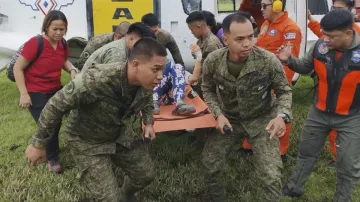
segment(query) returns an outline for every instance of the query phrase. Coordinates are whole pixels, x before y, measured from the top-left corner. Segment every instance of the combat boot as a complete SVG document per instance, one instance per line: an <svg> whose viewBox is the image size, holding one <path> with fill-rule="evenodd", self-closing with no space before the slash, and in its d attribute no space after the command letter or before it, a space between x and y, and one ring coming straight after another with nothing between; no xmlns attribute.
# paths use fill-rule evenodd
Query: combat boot
<svg viewBox="0 0 360 202"><path fill-rule="evenodd" d="M298 198L302 196L302 193L298 193L293 191L294 190L289 189L287 185L283 187L282 192L284 196L292 197L296 197Z"/></svg>

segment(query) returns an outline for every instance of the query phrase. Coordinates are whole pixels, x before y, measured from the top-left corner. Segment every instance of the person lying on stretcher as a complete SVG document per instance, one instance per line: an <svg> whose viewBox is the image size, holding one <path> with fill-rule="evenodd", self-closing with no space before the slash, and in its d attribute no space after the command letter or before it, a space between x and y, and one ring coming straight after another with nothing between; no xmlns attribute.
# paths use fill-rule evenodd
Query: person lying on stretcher
<svg viewBox="0 0 360 202"><path fill-rule="evenodd" d="M179 64L175 64L173 60L168 59L167 64L163 72L163 78L159 84L154 88L153 98L154 104L154 114L156 115L160 114L160 109L159 105L166 105L175 104L175 108L172 112L173 115L188 115L196 111L195 107L188 105L184 104L186 83L185 78L185 71L183 66Z"/></svg>

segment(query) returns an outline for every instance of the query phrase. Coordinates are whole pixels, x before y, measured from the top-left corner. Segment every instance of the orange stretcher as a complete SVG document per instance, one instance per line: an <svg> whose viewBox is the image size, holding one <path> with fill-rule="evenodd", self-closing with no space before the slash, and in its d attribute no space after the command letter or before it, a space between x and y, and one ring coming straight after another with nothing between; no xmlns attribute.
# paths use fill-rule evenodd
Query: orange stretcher
<svg viewBox="0 0 360 202"><path fill-rule="evenodd" d="M156 133L161 132L173 131L190 129L205 128L211 128L216 126L216 121L210 112L207 105L205 103L197 94L196 92L192 90L191 86L187 85L186 88L186 94L184 102L188 105L192 105L196 108L196 112L190 115L184 116L176 116L172 115L172 111L175 109L175 105L164 105L160 106L160 115L154 115L155 120L154 124L154 128Z"/></svg>

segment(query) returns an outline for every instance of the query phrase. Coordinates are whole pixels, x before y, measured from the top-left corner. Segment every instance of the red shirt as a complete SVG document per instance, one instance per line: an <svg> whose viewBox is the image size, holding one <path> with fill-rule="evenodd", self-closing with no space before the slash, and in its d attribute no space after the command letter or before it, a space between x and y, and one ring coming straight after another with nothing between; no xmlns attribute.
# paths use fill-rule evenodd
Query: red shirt
<svg viewBox="0 0 360 202"><path fill-rule="evenodd" d="M61 71L69 55L69 47L67 47L65 51L61 41L58 42L56 50L53 48L47 39L43 38L44 43L43 50L41 54L28 70L24 73L25 79L25 83L28 92L37 92L46 94L55 92L61 88ZM25 43L21 55L29 62L33 61L36 57L37 53L37 41L35 36Z"/></svg>

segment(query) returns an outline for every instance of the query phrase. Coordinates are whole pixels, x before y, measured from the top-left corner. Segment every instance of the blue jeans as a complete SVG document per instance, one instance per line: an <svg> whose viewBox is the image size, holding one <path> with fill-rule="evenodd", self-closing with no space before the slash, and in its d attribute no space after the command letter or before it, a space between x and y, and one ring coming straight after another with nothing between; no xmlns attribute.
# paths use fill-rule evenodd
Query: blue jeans
<svg viewBox="0 0 360 202"><path fill-rule="evenodd" d="M183 66L179 64L175 64L174 62L169 60L163 72L163 78L159 84L154 90L153 97L154 102L164 102L164 104L176 104L180 101L181 102L183 102L185 97L185 89L186 85L185 78L185 71ZM169 98L169 96L172 89L173 96L174 97L165 101L164 100L165 97Z"/></svg>

